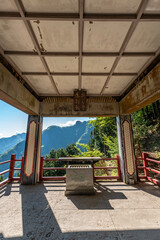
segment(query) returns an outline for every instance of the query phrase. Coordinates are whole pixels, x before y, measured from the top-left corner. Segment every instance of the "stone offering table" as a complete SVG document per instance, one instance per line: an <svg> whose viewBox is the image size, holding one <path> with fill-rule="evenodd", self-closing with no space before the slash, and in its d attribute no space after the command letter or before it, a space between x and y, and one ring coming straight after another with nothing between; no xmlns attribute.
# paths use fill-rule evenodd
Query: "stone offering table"
<svg viewBox="0 0 160 240"><path fill-rule="evenodd" d="M95 193L94 188L93 169L93 163L97 162L98 161L102 159L99 157L67 157L65 158L59 158L59 160L64 161L67 163L66 174L66 190L65 194L67 195L74 194L93 194Z"/></svg>

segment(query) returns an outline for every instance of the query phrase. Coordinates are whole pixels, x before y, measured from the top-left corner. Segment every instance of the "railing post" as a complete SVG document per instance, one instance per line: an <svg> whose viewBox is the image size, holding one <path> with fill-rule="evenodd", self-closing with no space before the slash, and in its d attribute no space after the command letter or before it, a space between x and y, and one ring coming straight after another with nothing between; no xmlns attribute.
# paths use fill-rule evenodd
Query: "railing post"
<svg viewBox="0 0 160 240"><path fill-rule="evenodd" d="M136 166L137 174L137 180L140 181L139 174L138 163L138 159L135 155Z"/></svg>
<svg viewBox="0 0 160 240"><path fill-rule="evenodd" d="M142 153L143 163L144 169L144 173L145 177L149 176L149 171L145 168L148 167L148 162L146 161L147 155L147 153Z"/></svg>
<svg viewBox="0 0 160 240"><path fill-rule="evenodd" d="M41 156L40 161L40 177L39 178L41 182L43 178L43 162L44 158L45 157Z"/></svg>
<svg viewBox="0 0 160 240"><path fill-rule="evenodd" d="M16 154L12 154L11 157L10 167L9 178L10 182L14 181L13 180L14 174L14 170L15 164Z"/></svg>
<svg viewBox="0 0 160 240"><path fill-rule="evenodd" d="M116 158L117 158L117 162L118 172L118 180L121 180L121 175L120 162L119 155L117 155Z"/></svg>
<svg viewBox="0 0 160 240"><path fill-rule="evenodd" d="M20 183L22 180L22 176L23 166L24 160L24 156L22 157L21 168L20 179Z"/></svg>

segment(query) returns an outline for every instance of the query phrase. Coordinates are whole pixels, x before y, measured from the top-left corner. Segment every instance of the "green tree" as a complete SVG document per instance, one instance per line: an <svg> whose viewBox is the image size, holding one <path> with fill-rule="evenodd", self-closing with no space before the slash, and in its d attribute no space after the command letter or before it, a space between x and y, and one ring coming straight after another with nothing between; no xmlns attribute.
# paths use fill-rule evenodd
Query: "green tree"
<svg viewBox="0 0 160 240"><path fill-rule="evenodd" d="M67 156L69 156L78 155L80 151L76 145L75 143L70 144L72 145L67 145L66 150Z"/></svg>
<svg viewBox="0 0 160 240"><path fill-rule="evenodd" d="M104 136L104 142L108 147L108 152L112 158L116 158L114 157L119 154L118 142L118 138L117 137L115 138L111 136Z"/></svg>
<svg viewBox="0 0 160 240"><path fill-rule="evenodd" d="M0 181L1 183L4 179L4 176L2 174L0 177Z"/></svg>
<svg viewBox="0 0 160 240"><path fill-rule="evenodd" d="M107 137L112 136L113 138L117 138L117 134L116 119L113 117L98 117L94 120L92 120L88 123L91 124L94 128L92 132L91 130L91 138L89 142L89 147L90 145L91 149L97 149L101 152L108 157L110 157L110 153L109 150L110 148L106 140Z"/></svg>
<svg viewBox="0 0 160 240"><path fill-rule="evenodd" d="M160 146L159 142L160 130L159 115L160 117L159 100L155 103L151 104L136 112L131 115L132 119L133 132L135 147L136 156L141 156L142 152L160 152Z"/></svg>
<svg viewBox="0 0 160 240"><path fill-rule="evenodd" d="M77 145L73 143L73 144L67 146L65 149L61 148L56 151L55 149L52 149L48 155L47 154L46 159L57 159L57 161L48 161L44 162L44 167L65 167L66 163L62 161L59 161L58 158L63 157L71 156L73 155L77 155L79 153L79 149L75 146ZM45 170L44 172L44 176L64 176L65 174L65 170Z"/></svg>
<svg viewBox="0 0 160 240"><path fill-rule="evenodd" d="M92 148L89 146L85 144L77 144L82 148L82 152L79 148L79 154L75 156L73 157L77 157L76 156L79 157L100 157L104 154L102 153L97 149L93 148Z"/></svg>
<svg viewBox="0 0 160 240"><path fill-rule="evenodd" d="M98 149L92 148L89 146L85 144L77 144L81 147L82 151L80 149L80 152L78 156L76 157L102 157L104 154L99 151ZM95 170L95 174L96 176L100 176L107 175L108 173L107 169L97 169L99 170ZM107 162L103 160L102 160L98 161L98 162L94 164L94 166L101 167L105 167L107 166Z"/></svg>

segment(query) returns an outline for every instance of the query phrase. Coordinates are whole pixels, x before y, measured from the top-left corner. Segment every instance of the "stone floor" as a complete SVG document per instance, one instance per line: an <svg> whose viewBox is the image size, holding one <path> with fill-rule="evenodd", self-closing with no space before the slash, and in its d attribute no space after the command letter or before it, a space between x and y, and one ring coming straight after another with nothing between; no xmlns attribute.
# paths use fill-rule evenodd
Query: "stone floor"
<svg viewBox="0 0 160 240"><path fill-rule="evenodd" d="M54 182L28 186L21 185L17 183L9 184L1 189L0 194L0 239L24 240L45 240L43 239L60 240L64 239L71 240L112 240L160 240L160 189L150 183L142 183L132 186L127 185L121 182L101 182L94 184L97 190L95 195L91 196L71 196L65 197L64 193L65 187L65 183L52 183Z"/></svg>

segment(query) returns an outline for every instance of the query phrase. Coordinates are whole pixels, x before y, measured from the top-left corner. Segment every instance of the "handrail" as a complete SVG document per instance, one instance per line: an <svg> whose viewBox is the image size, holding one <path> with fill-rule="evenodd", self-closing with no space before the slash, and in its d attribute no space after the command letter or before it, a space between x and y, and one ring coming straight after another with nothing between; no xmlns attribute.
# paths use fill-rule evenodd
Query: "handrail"
<svg viewBox="0 0 160 240"><path fill-rule="evenodd" d="M10 172L10 169L8 169L2 172L0 172L0 175L4 175L6 173Z"/></svg>
<svg viewBox="0 0 160 240"><path fill-rule="evenodd" d="M93 169L94 167L94 180L101 180L114 179L121 180L121 172L120 168L119 155L117 155L116 158L103 158L100 160L104 161L108 161L112 160L117 162L117 166L116 167L112 166L102 167L98 167L94 166ZM96 176L95 174L95 170L98 169L107 169L105 170L110 169L117 169L117 176Z"/></svg>
<svg viewBox="0 0 160 240"><path fill-rule="evenodd" d="M11 162L11 160L6 160L8 161L1 162L0 165L1 165Z"/></svg>
<svg viewBox="0 0 160 240"><path fill-rule="evenodd" d="M147 157L147 153L143 153L141 158L136 158L136 160L142 160L143 166L138 166L138 162L137 165L137 172L139 169L143 169L144 171L144 175L140 175L138 172L138 176L139 180L141 179L145 179L152 182L153 183L160 186L160 180L158 180L149 176L149 173L152 172L160 175L160 171L149 166L150 161L152 163L160 164L160 161L152 159Z"/></svg>
<svg viewBox="0 0 160 240"><path fill-rule="evenodd" d="M0 183L0 187L1 187L9 182L16 181L21 181L22 175L22 170L24 157L21 158L23 159L16 159L16 155L14 154L12 154L11 157L11 159L0 163L0 165L1 165L5 164L10 163L9 169L5 170L1 172L0 171L0 176L5 175L3 174L9 173L9 177L1 182ZM21 168L15 168L15 162L21 162ZM14 171L20 171L20 177L14 177Z"/></svg>
<svg viewBox="0 0 160 240"><path fill-rule="evenodd" d="M4 186L5 185L10 182L10 179L8 178L6 179L1 182L0 183L0 187Z"/></svg>
<svg viewBox="0 0 160 240"><path fill-rule="evenodd" d="M117 166L112 166L102 167L94 166L94 163L93 166L94 176L94 180L98 180L99 179L103 180L110 179L115 179L120 180L121 178L121 173L120 168L119 157L118 154L116 158L101 158L100 161L110 161L112 160L117 162ZM43 162L61 162L59 161L63 162L63 160L57 159L44 159L43 155L41 158L40 165L40 181L47 180L64 180L67 178L64 176L43 176L43 171L50 170L56 171L57 170L66 170L66 167L43 167ZM117 169L117 176L95 176L95 170L96 170L100 169L98 170L103 169Z"/></svg>
<svg viewBox="0 0 160 240"><path fill-rule="evenodd" d="M147 158L144 160L148 161L160 164L160 161L155 160L153 159Z"/></svg>
<svg viewBox="0 0 160 240"><path fill-rule="evenodd" d="M155 173L160 174L160 171L156 170L152 168L146 167L146 169Z"/></svg>
<svg viewBox="0 0 160 240"><path fill-rule="evenodd" d="M59 161L59 159L43 159L43 161Z"/></svg>

